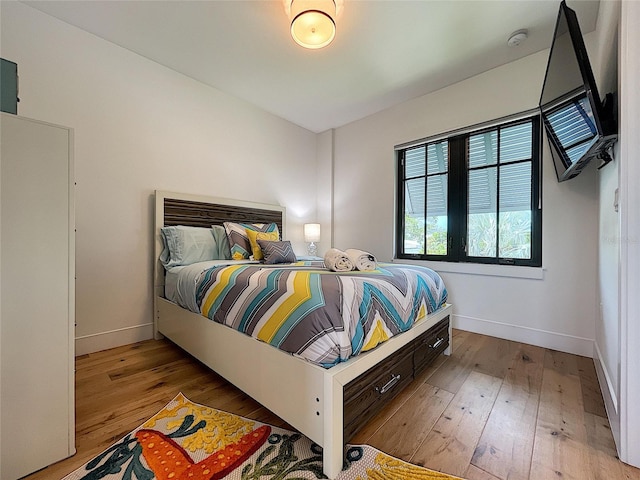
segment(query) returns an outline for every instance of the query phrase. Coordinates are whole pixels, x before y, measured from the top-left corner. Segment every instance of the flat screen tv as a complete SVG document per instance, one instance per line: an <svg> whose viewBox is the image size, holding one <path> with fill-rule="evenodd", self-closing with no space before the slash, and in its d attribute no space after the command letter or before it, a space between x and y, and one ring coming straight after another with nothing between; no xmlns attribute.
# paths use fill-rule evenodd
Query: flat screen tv
<svg viewBox="0 0 640 480"><path fill-rule="evenodd" d="M609 150L617 138L617 114L615 106L615 96L609 93L605 98L603 103L600 99L575 11L569 8L563 0L560 6L540 100L540 109L558 180L562 182L578 175L591 159L598 158L605 164L611 160Z"/></svg>

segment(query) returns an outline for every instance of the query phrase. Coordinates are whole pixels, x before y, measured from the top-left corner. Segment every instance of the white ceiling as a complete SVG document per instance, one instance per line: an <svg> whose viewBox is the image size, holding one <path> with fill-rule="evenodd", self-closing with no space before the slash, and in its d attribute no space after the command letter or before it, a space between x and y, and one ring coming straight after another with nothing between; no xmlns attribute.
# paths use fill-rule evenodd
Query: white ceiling
<svg viewBox="0 0 640 480"><path fill-rule="evenodd" d="M33 7L227 93L234 95L314 132L335 128L397 104L439 89L511 61L550 47L559 4L558 0L411 0L345 0L342 13L337 20L337 36L332 44L320 50L306 50L294 43L289 34L289 22L281 0L171 1L129 1L48 0L23 2ZM567 4L577 12L583 34L595 29L599 1L569 0ZM530 38L518 47L506 46L511 32L528 28Z"/></svg>

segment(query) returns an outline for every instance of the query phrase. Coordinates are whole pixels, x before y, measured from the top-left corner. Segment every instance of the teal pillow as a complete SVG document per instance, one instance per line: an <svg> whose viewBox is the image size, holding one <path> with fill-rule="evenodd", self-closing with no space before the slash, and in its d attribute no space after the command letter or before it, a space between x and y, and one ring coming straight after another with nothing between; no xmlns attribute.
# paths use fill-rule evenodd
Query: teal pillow
<svg viewBox="0 0 640 480"><path fill-rule="evenodd" d="M183 265L189 265L198 262L220 259L212 228L181 226L161 227L161 236L164 244L164 248L159 259L165 268Z"/></svg>
<svg viewBox="0 0 640 480"><path fill-rule="evenodd" d="M231 259L231 254L230 247L228 239L225 228L221 225L212 225L212 231L215 243L216 243L216 258L213 259Z"/></svg>

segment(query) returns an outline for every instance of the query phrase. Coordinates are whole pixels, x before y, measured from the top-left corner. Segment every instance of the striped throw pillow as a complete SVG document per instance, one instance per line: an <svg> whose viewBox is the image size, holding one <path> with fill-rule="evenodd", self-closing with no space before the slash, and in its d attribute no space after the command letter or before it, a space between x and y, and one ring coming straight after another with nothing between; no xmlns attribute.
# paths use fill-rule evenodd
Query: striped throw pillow
<svg viewBox="0 0 640 480"><path fill-rule="evenodd" d="M289 241L267 241L258 239L257 241L261 248L265 264L293 263L297 261L296 256Z"/></svg>
<svg viewBox="0 0 640 480"><path fill-rule="evenodd" d="M252 254L251 245L246 230L249 229L255 231L268 233L275 232L279 234L278 226L274 223L264 224L250 224L230 222L224 222L223 225L225 229L229 242L232 259L237 260L248 259Z"/></svg>

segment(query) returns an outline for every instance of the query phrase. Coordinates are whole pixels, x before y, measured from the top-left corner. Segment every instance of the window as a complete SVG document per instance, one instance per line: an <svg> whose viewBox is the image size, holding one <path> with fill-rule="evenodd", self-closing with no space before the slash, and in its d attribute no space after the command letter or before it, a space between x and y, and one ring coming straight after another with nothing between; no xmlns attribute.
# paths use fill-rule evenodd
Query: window
<svg viewBox="0 0 640 480"><path fill-rule="evenodd" d="M458 132L397 147L397 166L396 257L416 259L532 266L541 266L541 226L539 158L540 121L537 115L529 116L463 132Z"/></svg>

